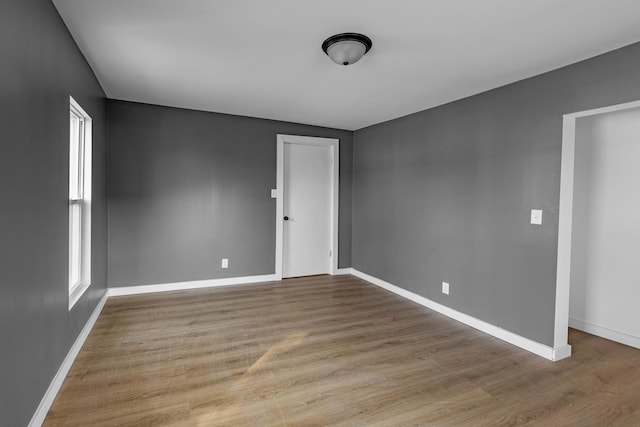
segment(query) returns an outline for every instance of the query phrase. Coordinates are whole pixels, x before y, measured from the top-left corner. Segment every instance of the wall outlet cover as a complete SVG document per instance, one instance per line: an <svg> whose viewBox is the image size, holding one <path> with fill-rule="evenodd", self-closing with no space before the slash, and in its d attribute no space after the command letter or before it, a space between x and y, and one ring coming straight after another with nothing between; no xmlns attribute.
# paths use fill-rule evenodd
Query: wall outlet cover
<svg viewBox="0 0 640 427"><path fill-rule="evenodd" d="M226 269L224 268L228 268L228 259L224 258L221 263L221 268Z"/></svg>
<svg viewBox="0 0 640 427"><path fill-rule="evenodd" d="M271 189L271 198L277 198L277 189Z"/></svg>

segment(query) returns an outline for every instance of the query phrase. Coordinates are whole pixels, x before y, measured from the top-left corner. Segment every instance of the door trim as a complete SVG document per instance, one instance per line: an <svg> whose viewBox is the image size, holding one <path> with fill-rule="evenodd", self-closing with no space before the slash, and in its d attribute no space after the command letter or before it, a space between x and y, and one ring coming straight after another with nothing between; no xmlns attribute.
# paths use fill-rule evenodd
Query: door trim
<svg viewBox="0 0 640 427"><path fill-rule="evenodd" d="M574 167L576 136L576 120L580 118L640 107L640 101L636 101L563 115L563 121L561 167L559 213L556 288L554 333L554 348L567 346L568 340L570 289L571 249L573 210Z"/></svg>
<svg viewBox="0 0 640 427"><path fill-rule="evenodd" d="M329 258L329 272L333 275L338 274L338 234L339 222L338 218L339 206L339 140L331 138L314 137L294 135L278 134L277 138L276 199L276 240L275 263L275 275L279 281L283 278L283 253L284 247L283 242L284 188L284 144L297 144L330 147L331 149L332 168L331 185L331 196L330 241L331 255Z"/></svg>

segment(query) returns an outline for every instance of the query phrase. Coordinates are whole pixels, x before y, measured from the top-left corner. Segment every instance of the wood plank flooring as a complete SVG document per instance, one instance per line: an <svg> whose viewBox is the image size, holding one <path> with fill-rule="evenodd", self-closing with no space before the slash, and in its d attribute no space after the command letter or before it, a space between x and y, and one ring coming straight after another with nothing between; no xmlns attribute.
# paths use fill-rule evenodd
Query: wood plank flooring
<svg viewBox="0 0 640 427"><path fill-rule="evenodd" d="M573 330L569 333L575 356L554 364L351 276L319 276L263 284L110 298L73 366L46 419L44 426L461 426L501 426L524 425L555 426L640 426L640 351Z"/></svg>

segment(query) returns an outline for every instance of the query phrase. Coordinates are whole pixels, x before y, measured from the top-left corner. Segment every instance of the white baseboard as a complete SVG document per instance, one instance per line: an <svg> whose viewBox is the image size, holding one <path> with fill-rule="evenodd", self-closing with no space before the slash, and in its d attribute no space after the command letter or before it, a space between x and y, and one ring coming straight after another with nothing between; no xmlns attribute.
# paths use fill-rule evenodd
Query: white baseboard
<svg viewBox="0 0 640 427"><path fill-rule="evenodd" d="M521 336L443 305L406 290L380 279L354 269L351 270L353 275L410 300L474 328L521 348L552 361L557 361L565 358L571 356L571 346L568 345L560 347L553 348Z"/></svg>
<svg viewBox="0 0 640 427"><path fill-rule="evenodd" d="M334 274L335 275L348 275L352 274L353 270L353 269L349 267L347 268L338 268Z"/></svg>
<svg viewBox="0 0 640 427"><path fill-rule="evenodd" d="M41 426L67 375L84 343L100 314L108 298L108 292L105 292L77 338L67 354L65 358L45 393L29 424L29 427L36 427Z"/></svg>
<svg viewBox="0 0 640 427"><path fill-rule="evenodd" d="M552 357L549 359L553 361L558 361L570 357L572 353L572 349L571 345L567 344L565 345L552 348Z"/></svg>
<svg viewBox="0 0 640 427"><path fill-rule="evenodd" d="M579 330L610 340L640 349L640 337L635 336L605 327L594 324L590 322L573 318L569 318L569 327Z"/></svg>
<svg viewBox="0 0 640 427"><path fill-rule="evenodd" d="M122 287L115 287L109 288L109 296L119 296L171 291L195 289L245 284L274 281L279 280L275 274L269 275L261 275L215 279L158 284L142 285Z"/></svg>

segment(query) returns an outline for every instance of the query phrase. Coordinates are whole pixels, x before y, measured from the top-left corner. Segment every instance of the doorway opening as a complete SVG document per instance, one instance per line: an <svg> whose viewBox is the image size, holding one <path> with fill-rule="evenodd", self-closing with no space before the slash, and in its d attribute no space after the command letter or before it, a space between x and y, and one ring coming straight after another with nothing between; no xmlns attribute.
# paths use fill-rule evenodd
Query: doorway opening
<svg viewBox="0 0 640 427"><path fill-rule="evenodd" d="M581 248L574 240L573 232L576 226L581 226L576 222L584 221L575 215L578 209L585 208L577 205L582 204L580 191L584 192L576 182L583 173L576 169L577 162L582 162L580 152L576 160L576 144L586 143L580 140L577 130L577 123L579 119L599 116L611 113L640 108L640 101L606 107L568 114L563 117L563 127L561 173L559 216L557 268L554 343L554 349L558 350L557 360L571 355L571 348L568 344L568 334L570 311L570 290L572 267L572 258L577 259L580 255ZM582 148L579 144L577 148Z"/></svg>
<svg viewBox="0 0 640 427"><path fill-rule="evenodd" d="M277 165L276 220L276 244L275 273L277 278L324 274L337 274L338 266L338 202L339 180L339 139L278 134L277 139Z"/></svg>

